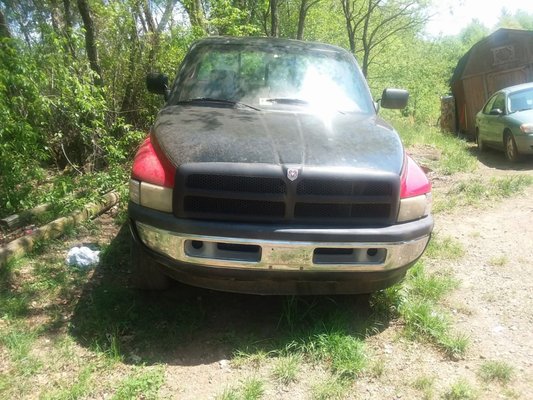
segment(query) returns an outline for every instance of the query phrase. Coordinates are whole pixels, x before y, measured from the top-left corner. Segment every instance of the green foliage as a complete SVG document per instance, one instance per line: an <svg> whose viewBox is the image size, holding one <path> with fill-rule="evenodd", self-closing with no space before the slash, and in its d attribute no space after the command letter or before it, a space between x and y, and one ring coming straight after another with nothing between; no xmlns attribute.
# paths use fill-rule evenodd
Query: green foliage
<svg viewBox="0 0 533 400"><path fill-rule="evenodd" d="M478 374L483 381L486 382L496 381L502 384L506 384L510 382L513 376L514 372L513 367L506 363L502 361L486 361L479 367Z"/></svg>
<svg viewBox="0 0 533 400"><path fill-rule="evenodd" d="M435 203L434 212L449 211L457 207L474 206L479 206L489 204L492 202L518 194L523 192L525 188L533 184L533 177L525 175L518 175L514 176L509 176L498 178L492 178L489 180L478 178L463 180L458 182L451 187L446 194L446 201L439 201Z"/></svg>
<svg viewBox="0 0 533 400"><path fill-rule="evenodd" d="M136 398L148 399L157 399L159 390L164 382L164 369L161 367L156 367L151 369L139 368L123 380L120 384L116 392L112 398L114 400L124 400Z"/></svg>
<svg viewBox="0 0 533 400"><path fill-rule="evenodd" d="M324 381L317 384L313 386L312 391L312 400L340 400L345 399L351 387L350 380L343 378L332 376Z"/></svg>
<svg viewBox="0 0 533 400"><path fill-rule="evenodd" d="M446 400L474 400L478 398L477 392L465 379L460 379L452 385L448 391L444 394L443 398Z"/></svg>
<svg viewBox="0 0 533 400"><path fill-rule="evenodd" d="M21 204L25 203L25 198L30 192L32 188L32 181L43 177L42 164L49 159L46 149L46 141L42 127L47 121L50 116L47 100L41 93L40 83L46 77L31 56L13 40L0 39L0 118L1 122L0 127L0 214L8 213L17 209Z"/></svg>

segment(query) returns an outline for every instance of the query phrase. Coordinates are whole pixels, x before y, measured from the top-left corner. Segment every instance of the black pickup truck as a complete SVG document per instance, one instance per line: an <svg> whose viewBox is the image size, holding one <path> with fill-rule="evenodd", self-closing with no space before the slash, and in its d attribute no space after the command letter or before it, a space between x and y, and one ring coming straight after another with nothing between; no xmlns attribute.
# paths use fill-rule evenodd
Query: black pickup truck
<svg viewBox="0 0 533 400"><path fill-rule="evenodd" d="M166 102L135 158L130 183L129 213L132 236L132 260L137 283L147 289L163 288L170 277L187 284L219 290L260 294L345 294L373 292L398 282L426 248L433 226L431 214L431 186L423 171L405 152L397 132L377 114L379 107L402 108L407 104L408 93L398 89L386 89L378 102L373 101L365 79L352 55L343 49L326 44L267 38L219 38L203 39L192 45L171 88L165 75L151 73L147 79L148 90L165 96Z"/></svg>

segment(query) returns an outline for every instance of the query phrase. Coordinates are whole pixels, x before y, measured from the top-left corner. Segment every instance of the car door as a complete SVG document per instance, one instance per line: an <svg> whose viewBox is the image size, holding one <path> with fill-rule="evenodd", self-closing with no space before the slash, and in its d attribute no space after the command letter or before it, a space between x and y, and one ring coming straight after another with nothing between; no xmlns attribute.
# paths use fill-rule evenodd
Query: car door
<svg viewBox="0 0 533 400"><path fill-rule="evenodd" d="M495 95L494 102L491 104L489 113L486 116L486 135L485 135L487 142L494 146L501 146L503 142L502 143L503 127L503 118L506 112L506 98L504 93L499 93Z"/></svg>
<svg viewBox="0 0 533 400"><path fill-rule="evenodd" d="M490 122L491 120L490 111L494 102L496 98L496 95L493 95L486 103L481 112L477 114L476 126L478 130L479 134L479 139L483 141L483 142L487 142L488 140Z"/></svg>

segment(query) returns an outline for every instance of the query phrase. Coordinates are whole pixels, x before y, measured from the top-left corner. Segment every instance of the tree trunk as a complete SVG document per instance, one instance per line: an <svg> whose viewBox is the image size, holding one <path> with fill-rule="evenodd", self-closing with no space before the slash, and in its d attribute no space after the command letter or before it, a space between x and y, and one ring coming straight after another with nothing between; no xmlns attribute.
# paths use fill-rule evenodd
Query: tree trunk
<svg viewBox="0 0 533 400"><path fill-rule="evenodd" d="M279 37L279 19L278 4L278 0L270 0L271 23L271 29L270 36L275 37Z"/></svg>
<svg viewBox="0 0 533 400"><path fill-rule="evenodd" d="M204 31L206 30L203 12L203 8L200 0L181 0L182 4L188 13L190 22L193 28L195 27L203 30Z"/></svg>
<svg viewBox="0 0 533 400"><path fill-rule="evenodd" d="M297 38L299 40L303 40L304 35L305 23L307 16L308 13L311 7L312 7L320 2L320 0L316 0L312 1L308 0L301 0L299 15L298 23Z"/></svg>
<svg viewBox="0 0 533 400"><path fill-rule="evenodd" d="M303 38L305 23L306 16L308 11L307 4L308 0L301 0L299 15L298 24L297 37L295 37L299 40L302 40Z"/></svg>
<svg viewBox="0 0 533 400"><path fill-rule="evenodd" d="M85 31L85 46L91 69L95 72L96 76L93 83L98 86L103 86L103 81L102 74L99 62L94 25L89 6L87 0L77 0L78 9L82 18Z"/></svg>
<svg viewBox="0 0 533 400"><path fill-rule="evenodd" d="M10 38L11 36L7 22L1 10L0 11L0 38Z"/></svg>

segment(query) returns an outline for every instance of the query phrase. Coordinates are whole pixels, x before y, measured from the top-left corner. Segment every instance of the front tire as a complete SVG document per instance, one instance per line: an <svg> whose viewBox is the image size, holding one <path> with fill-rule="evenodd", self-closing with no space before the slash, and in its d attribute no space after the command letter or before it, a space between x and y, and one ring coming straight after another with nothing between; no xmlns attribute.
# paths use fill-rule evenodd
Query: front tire
<svg viewBox="0 0 533 400"><path fill-rule="evenodd" d="M142 290L166 290L170 285L170 278L161 271L161 266L155 261L142 249L142 245L136 242L132 238L131 243L131 253L132 275L132 282L135 287Z"/></svg>
<svg viewBox="0 0 533 400"><path fill-rule="evenodd" d="M476 129L476 140L477 148L479 153L483 153L485 150L485 146L483 142L480 137L479 129Z"/></svg>
<svg viewBox="0 0 533 400"><path fill-rule="evenodd" d="M516 145L514 138L510 132L506 132L504 138L504 145L505 155L508 160L512 162L518 162L521 158Z"/></svg>

